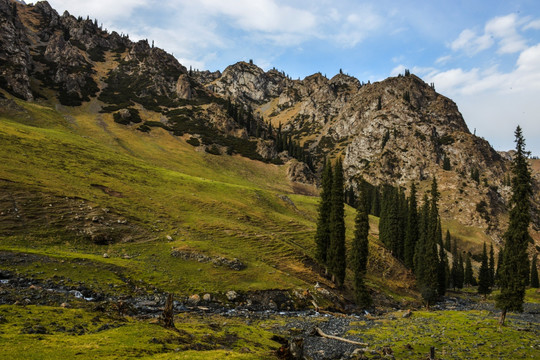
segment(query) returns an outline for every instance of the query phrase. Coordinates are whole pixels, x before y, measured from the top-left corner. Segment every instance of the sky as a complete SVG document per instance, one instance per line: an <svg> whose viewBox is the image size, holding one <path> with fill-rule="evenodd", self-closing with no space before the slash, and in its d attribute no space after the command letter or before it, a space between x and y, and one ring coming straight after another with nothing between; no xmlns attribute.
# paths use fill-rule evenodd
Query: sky
<svg viewBox="0 0 540 360"><path fill-rule="evenodd" d="M202 70L221 71L235 62L251 60L265 70L276 68L297 79L319 72L330 77L342 70L364 82L379 81L408 69L428 83L434 83L437 91L456 102L471 132L488 140L497 151L514 149L514 130L518 124L522 127L528 149L535 156L540 156L540 0L453 0L366 1L344 0L161 0L48 0L61 15L65 9L74 15L97 19L107 30L128 34L132 40L147 39L174 55L184 66Z"/></svg>

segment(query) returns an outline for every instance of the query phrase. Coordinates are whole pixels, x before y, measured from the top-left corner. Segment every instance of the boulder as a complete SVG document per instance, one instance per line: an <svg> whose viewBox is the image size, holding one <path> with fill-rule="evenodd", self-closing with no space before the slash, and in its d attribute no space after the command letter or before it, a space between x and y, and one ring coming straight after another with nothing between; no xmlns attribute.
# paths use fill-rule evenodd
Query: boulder
<svg viewBox="0 0 540 360"><path fill-rule="evenodd" d="M197 294L192 294L188 299L188 303L190 303L192 305L196 305L200 303L201 299L201 297Z"/></svg>
<svg viewBox="0 0 540 360"><path fill-rule="evenodd" d="M316 180L316 176L311 170L304 162L300 162L296 160L291 160L288 167L287 172L287 176L290 181L302 183L307 184L315 184Z"/></svg>
<svg viewBox="0 0 540 360"><path fill-rule="evenodd" d="M238 295L234 290L231 290L226 293L226 296L229 301L233 301L237 299Z"/></svg>
<svg viewBox="0 0 540 360"><path fill-rule="evenodd" d="M188 100L192 98L192 92L191 85L189 81L189 78L187 74L181 74L178 78L176 85L176 93L178 96L178 98Z"/></svg>

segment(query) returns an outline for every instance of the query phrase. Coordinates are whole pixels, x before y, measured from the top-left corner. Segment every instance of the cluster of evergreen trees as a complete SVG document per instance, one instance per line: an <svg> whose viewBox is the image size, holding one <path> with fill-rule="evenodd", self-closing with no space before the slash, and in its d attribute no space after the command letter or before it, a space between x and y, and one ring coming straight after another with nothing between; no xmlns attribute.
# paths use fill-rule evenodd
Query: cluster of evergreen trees
<svg viewBox="0 0 540 360"><path fill-rule="evenodd" d="M243 107L232 103L229 98L226 104L226 110L228 115L238 124L246 129L248 135L259 138L273 140L278 153L283 151L287 151L288 155L307 164L310 169L314 171L313 159L309 152L304 149L297 140L293 139L292 135L288 132L283 132L281 123L277 129L273 128L272 124L256 117L251 109L244 110Z"/></svg>
<svg viewBox="0 0 540 360"><path fill-rule="evenodd" d="M345 239L345 230L344 207L345 199L343 169L341 159L338 159L334 167L328 159L323 170L321 185L322 185L321 198L319 206L319 213L315 238L316 248L316 259L325 266L333 281L339 286L343 286L345 279L347 265ZM362 202L359 202L355 223L355 237L353 241L351 255L351 265L354 275L354 284L357 303L365 308L371 304L371 298L364 283L364 276L367 268L368 254L368 243L369 221L368 214L364 207Z"/></svg>
<svg viewBox="0 0 540 360"><path fill-rule="evenodd" d="M434 177L429 198L427 194L424 195L422 207L418 210L416 185L412 185L409 197L406 197L405 192L400 188L387 185L383 187L380 213L379 232L379 238L388 249L410 269L414 271L417 279L417 284L422 296L428 305L433 303L438 297L445 294L446 289L449 285L451 273L443 244L441 224L438 211L438 203L439 195L437 182ZM458 273L459 261L454 267L454 273ZM449 232L447 238L449 242ZM454 278L453 283L457 282Z"/></svg>
<svg viewBox="0 0 540 360"><path fill-rule="evenodd" d="M281 122L277 129L274 139L277 152L287 151L289 155L294 158L307 164L310 169L314 171L313 159L309 152L304 150L304 149L297 140L293 139L291 133L283 132Z"/></svg>
<svg viewBox="0 0 540 360"><path fill-rule="evenodd" d="M335 167L328 160L323 171L321 199L315 240L317 245L316 256L319 262L325 265L337 285L344 285L346 262L345 248L344 201L353 206L357 206L357 214L355 222L355 235L351 250L351 264L354 274L354 282L357 300L361 304L370 304L371 300L364 284L368 255L368 233L369 229L368 212L379 217L379 237L383 244L415 274L420 293L428 306L445 294L447 288L460 289L467 285L478 286L478 294L488 295L497 284L502 292L497 298L496 306L502 310L501 319L502 324L507 311L521 311L526 286L539 287L537 256L533 257L530 269L526 246L531 240L528 230L530 215L531 176L520 127L516 131L517 152L513 161L512 196L512 209L510 213L510 225L504 236L506 246L499 252L497 268L495 264L495 257L493 245L489 248L489 256L485 242L483 247L477 281L474 275L470 253L465 256L458 249L457 241L447 230L444 242L438 208L439 193L436 178L432 179L431 190L423 196L422 207L418 207L416 187L413 182L409 196L400 188L387 185L376 187L361 178L357 190L360 195L357 199L353 187L343 191L343 172L341 160L337 161ZM448 262L447 251L452 253L452 264Z"/></svg>

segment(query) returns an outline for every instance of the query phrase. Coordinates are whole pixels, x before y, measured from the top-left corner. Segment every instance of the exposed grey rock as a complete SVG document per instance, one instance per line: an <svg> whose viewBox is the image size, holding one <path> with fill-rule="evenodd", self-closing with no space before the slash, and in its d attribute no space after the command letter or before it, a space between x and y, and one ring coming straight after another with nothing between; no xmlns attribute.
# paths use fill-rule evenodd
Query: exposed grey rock
<svg viewBox="0 0 540 360"><path fill-rule="evenodd" d="M211 262L217 266L224 266L229 268L232 270L240 271L245 269L248 267L238 259L228 259L224 257L218 256L211 257L203 254L189 251L183 251L174 249L170 252L172 256L180 258L184 260L190 260L197 261L203 263Z"/></svg>
<svg viewBox="0 0 540 360"><path fill-rule="evenodd" d="M229 301L233 301L237 299L238 295L234 290L231 290L226 293L226 296Z"/></svg>
<svg viewBox="0 0 540 360"><path fill-rule="evenodd" d="M192 305L196 305L200 303L201 299L199 295L197 294L192 294L188 299L188 303L190 303Z"/></svg>
<svg viewBox="0 0 540 360"><path fill-rule="evenodd" d="M192 91L188 76L187 74L181 74L178 79L177 81L176 88L176 93L180 99L186 99L188 100L192 98Z"/></svg>
<svg viewBox="0 0 540 360"><path fill-rule="evenodd" d="M316 176L306 164L293 159L288 163L287 174L288 179L291 181L307 184L316 184Z"/></svg>
<svg viewBox="0 0 540 360"><path fill-rule="evenodd" d="M257 143L257 152L262 158L267 160L275 158L277 156L277 152L274 145L274 142L270 140L259 140Z"/></svg>

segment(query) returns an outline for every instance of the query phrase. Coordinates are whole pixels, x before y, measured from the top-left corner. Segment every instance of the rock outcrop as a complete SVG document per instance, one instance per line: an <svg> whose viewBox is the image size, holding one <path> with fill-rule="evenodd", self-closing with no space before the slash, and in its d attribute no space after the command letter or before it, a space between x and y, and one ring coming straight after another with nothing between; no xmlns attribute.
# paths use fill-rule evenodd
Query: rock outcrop
<svg viewBox="0 0 540 360"><path fill-rule="evenodd" d="M274 124L283 123L283 131L301 143L306 150L315 157L320 169L324 157L342 157L347 184L354 188L362 177L373 184L390 183L408 188L412 182L425 182L434 176L441 179L443 216L457 218L464 224L489 228L486 220L476 214L476 204L482 200L487 202L494 213L502 213L509 199L502 183L503 176L509 169L509 162L492 149L488 142L471 134L455 103L438 92L415 75L399 76L375 83L362 83L353 77L341 73L330 79L319 73L309 76L302 80L292 80L283 74L274 70L266 72L252 64L242 62L228 67L220 77L204 83L206 87L227 98L232 98L249 107ZM289 178L309 182L299 167L293 166L289 168ZM484 180L477 184L469 179L472 169L478 169ZM445 157L450 165L450 170L443 170Z"/></svg>
<svg viewBox="0 0 540 360"><path fill-rule="evenodd" d="M171 55L143 40L133 43L127 36L103 31L96 21L75 17L66 12L61 16L45 1L26 6L13 0L0 0L0 89L27 101L53 93L62 105L77 106L96 97L103 112L114 113L121 123L128 123L126 109L144 108L160 114L160 123L150 122L177 135L195 134L207 149L221 149L218 153L237 154L268 162L289 162L293 156L308 163L292 162L287 171L291 181L313 183L317 180L310 169L320 170L325 158L342 157L347 185L354 189L362 178L376 185L388 183L408 188L412 182L417 182L422 192L431 178L435 176L440 180L442 216L459 220L463 224L492 229L507 211L510 189L503 181L509 170L509 158L494 151L488 142L471 134L455 103L414 75L400 76L373 83L364 83L351 76L341 73L329 78L319 73L294 81L283 72L273 69L266 72L252 63L240 62L217 72L188 70ZM485 202L492 217L481 216L475 209L480 202ZM470 174L474 171L480 174L480 181L472 181ZM148 124L138 130L150 131Z"/></svg>
<svg viewBox="0 0 540 360"><path fill-rule="evenodd" d="M0 0L0 17L3 19L0 22L0 53L0 88L4 88L15 96L28 100L33 100L34 96L30 88L30 79L29 72L32 63L28 41L23 24L19 19L18 14L20 6L15 2L8 0Z"/></svg>

